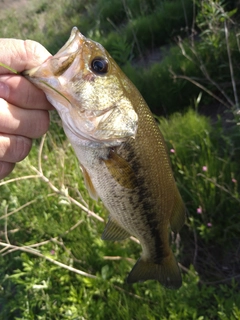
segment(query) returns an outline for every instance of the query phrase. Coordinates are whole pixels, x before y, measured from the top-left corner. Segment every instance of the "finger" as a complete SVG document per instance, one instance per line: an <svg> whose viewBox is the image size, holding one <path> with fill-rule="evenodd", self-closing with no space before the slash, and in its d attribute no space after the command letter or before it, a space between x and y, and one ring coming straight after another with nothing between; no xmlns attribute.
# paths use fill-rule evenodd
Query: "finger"
<svg viewBox="0 0 240 320"><path fill-rule="evenodd" d="M37 138L44 134L48 130L49 124L49 115L48 111L42 110L30 110L19 108L7 102L3 99L0 99L0 132L7 134L12 134L24 136L30 138Z"/></svg>
<svg viewBox="0 0 240 320"><path fill-rule="evenodd" d="M48 101L43 91L37 88L26 79L24 77L17 75L0 75L0 97L6 100L10 103L19 107L27 109L41 109L50 110L55 108L51 105Z"/></svg>
<svg viewBox="0 0 240 320"><path fill-rule="evenodd" d="M1 47L0 61L5 64L9 66L19 72L32 68L39 65L45 61L45 60L51 56L51 55L42 45L37 42L29 40L7 39L0 39L0 49ZM0 66L0 74L6 74L6 69Z"/></svg>
<svg viewBox="0 0 240 320"><path fill-rule="evenodd" d="M4 178L11 173L15 166L15 164L13 163L11 163L0 161L0 180Z"/></svg>
<svg viewBox="0 0 240 320"><path fill-rule="evenodd" d="M32 140L28 138L22 136L12 135L0 135L0 161L3 162L15 163L20 161L24 159L27 156L31 149L32 144Z"/></svg>

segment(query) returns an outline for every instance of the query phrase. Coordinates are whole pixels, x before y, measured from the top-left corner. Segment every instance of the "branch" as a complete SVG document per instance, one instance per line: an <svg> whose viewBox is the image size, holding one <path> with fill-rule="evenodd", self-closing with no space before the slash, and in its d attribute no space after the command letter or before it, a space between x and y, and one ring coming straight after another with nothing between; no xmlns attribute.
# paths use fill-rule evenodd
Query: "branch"
<svg viewBox="0 0 240 320"><path fill-rule="evenodd" d="M239 110L239 102L237 92L235 80L234 74L232 61L230 48L229 43L229 34L226 19L224 21L224 28L226 41L227 51L229 63L229 67L231 78L232 84L234 95L235 102L237 110Z"/></svg>
<svg viewBox="0 0 240 320"><path fill-rule="evenodd" d="M48 261L54 264L67 270L75 273L86 277L91 278L97 279L97 276L90 274L75 268L67 265L51 258L40 253L39 251L35 250L28 246L23 246L23 247L11 245L12 244L0 242L0 246L5 247L3 248L18 250L24 252L33 254L39 257L43 258Z"/></svg>
<svg viewBox="0 0 240 320"><path fill-rule="evenodd" d="M37 174L37 176L41 178L44 182L48 184L48 185L54 192L67 198L69 202L74 204L80 208L90 216L94 218L103 223L105 223L105 220L101 217L89 209L81 203L70 196L68 194L66 191L66 187L61 190L59 189L54 185L52 183L44 174L43 172L41 158L46 135L44 135L41 141L39 149L38 158L38 169L33 166L30 166L32 170L34 170ZM132 236L131 235L130 239L135 242L139 244L140 244L139 240Z"/></svg>
<svg viewBox="0 0 240 320"><path fill-rule="evenodd" d="M172 75L174 79L183 79L188 81L194 84L194 85L198 87L207 93L218 101L226 107L229 108L229 105L226 103L221 99L205 87L198 82L187 76L181 75L176 75L171 69L170 72Z"/></svg>
<svg viewBox="0 0 240 320"><path fill-rule="evenodd" d="M8 213L5 213L2 217L1 215L0 220L3 219L4 219L19 211L24 208L28 206L37 201L37 199L30 201L21 206L14 210Z"/></svg>

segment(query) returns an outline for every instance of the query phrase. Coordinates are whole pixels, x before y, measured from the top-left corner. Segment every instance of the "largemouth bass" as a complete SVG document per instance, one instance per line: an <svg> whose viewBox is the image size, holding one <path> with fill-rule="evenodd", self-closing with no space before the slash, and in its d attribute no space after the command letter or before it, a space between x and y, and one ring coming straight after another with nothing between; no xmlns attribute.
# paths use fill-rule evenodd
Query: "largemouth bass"
<svg viewBox="0 0 240 320"><path fill-rule="evenodd" d="M109 219L102 236L103 240L123 240L132 235L139 239L142 247L142 255L133 268L127 278L127 283L156 279L167 288L180 288L182 280L178 266L169 244L169 225L174 233L178 233L185 221L185 208L174 179L166 147L158 126L141 94L119 68L116 63L104 48L98 43L86 38L74 27L68 41L58 53L50 58L38 67L24 72L24 76L44 91L48 99L57 110L62 120L64 130L74 149L81 166L86 186L92 198L96 199L100 198L110 213Z"/></svg>

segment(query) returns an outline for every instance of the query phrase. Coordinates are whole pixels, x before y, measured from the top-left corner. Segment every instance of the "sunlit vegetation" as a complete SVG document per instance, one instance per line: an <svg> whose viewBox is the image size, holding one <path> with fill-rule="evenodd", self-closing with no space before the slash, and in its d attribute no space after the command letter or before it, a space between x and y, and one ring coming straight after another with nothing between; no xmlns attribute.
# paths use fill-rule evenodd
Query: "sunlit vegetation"
<svg viewBox="0 0 240 320"><path fill-rule="evenodd" d="M0 319L9 319L190 319L211 319L232 320L240 318L240 243L240 165L240 140L238 88L239 84L239 33L237 1L150 0L75 1L59 0L54 2L34 0L27 7L1 12L0 36L38 40L53 54L68 40L72 26L76 25L84 35L102 43L108 50L143 94L154 114L167 143L175 177L188 211L186 224L178 236L171 235L171 243L183 274L183 286L177 291L167 290L154 281L131 285L125 283L126 277L140 253L140 246L132 239L120 242L104 241L100 239L108 214L101 203L90 199L84 185L78 162L62 130L58 116L53 111L50 130L44 138L36 141L28 158L19 164L11 175L0 183Z"/></svg>

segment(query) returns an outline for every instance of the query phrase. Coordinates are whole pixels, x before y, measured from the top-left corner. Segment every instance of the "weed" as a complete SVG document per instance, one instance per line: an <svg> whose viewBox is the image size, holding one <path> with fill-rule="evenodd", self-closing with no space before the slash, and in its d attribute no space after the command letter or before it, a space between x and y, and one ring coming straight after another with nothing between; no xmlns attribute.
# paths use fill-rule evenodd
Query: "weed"
<svg viewBox="0 0 240 320"><path fill-rule="evenodd" d="M104 242L100 238L108 214L101 204L90 199L85 188L77 160L63 132L56 114L51 114L51 127L46 137L34 142L32 151L28 158L19 164L11 176L0 182L1 193L0 216L0 316L4 319L157 319L236 319L240 318L239 279L240 174L238 160L240 155L238 118L231 111L227 116L233 123L226 125L225 117L216 117L214 125L205 117L191 110L169 116L173 111L186 110L190 103L197 107L202 104L211 104L213 98L227 107L237 106L238 102L236 85L238 81L238 25L233 20L235 12L232 6L229 10L218 1L200 1L197 13L197 23L199 35L180 42L178 47L171 42L174 36L184 32L180 28L188 26L191 20L192 1L133 0L125 1L85 1L32 1L26 12L12 11L4 14L0 28L1 37L30 38L42 43L54 54L67 39L72 25L77 25L81 32L106 46L140 90L155 113L169 115L168 119L159 118L160 126L166 140L176 179L188 210L187 223L180 235L172 239L183 273L183 286L177 291L166 290L154 281L128 286L124 280L141 250L135 238L122 242ZM145 66L147 56L163 44L155 64Z"/></svg>

